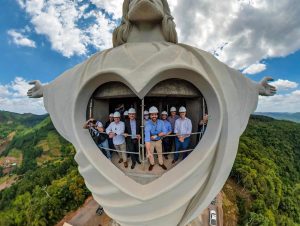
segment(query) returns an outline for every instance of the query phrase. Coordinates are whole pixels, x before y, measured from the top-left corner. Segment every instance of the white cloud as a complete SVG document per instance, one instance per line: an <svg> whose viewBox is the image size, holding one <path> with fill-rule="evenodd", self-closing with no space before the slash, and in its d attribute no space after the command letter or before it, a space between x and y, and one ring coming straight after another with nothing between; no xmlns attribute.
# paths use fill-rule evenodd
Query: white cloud
<svg viewBox="0 0 300 226"><path fill-rule="evenodd" d="M243 71L244 74L256 74L261 72L265 70L266 70L266 66L265 64L257 63L255 64L253 64L248 67L245 69Z"/></svg>
<svg viewBox="0 0 300 226"><path fill-rule="evenodd" d="M25 8L25 5L24 0L16 0L18 4L19 4L21 8Z"/></svg>
<svg viewBox="0 0 300 226"><path fill-rule="evenodd" d="M24 35L20 32L16 32L18 31L12 29L7 32L8 34L11 38L13 43L19 46L23 46L35 48L36 46L35 42Z"/></svg>
<svg viewBox="0 0 300 226"><path fill-rule="evenodd" d="M296 51L300 48L300 25L299 21L300 17L300 3L296 0L287 0L283 1L269 0L257 0L245 1L230 0L226 1L196 0L190 0L188 4L183 0L178 0L173 13L179 32L179 38L181 42L190 44L213 53L222 61L237 69L243 69L264 59L275 57L284 57ZM172 0L168 2L172 3Z"/></svg>
<svg viewBox="0 0 300 226"><path fill-rule="evenodd" d="M278 90L283 90L294 89L298 87L298 83L287 80L284 80L280 79L278 80L270 83L270 84L276 87L277 87ZM300 103L300 100L299 101Z"/></svg>
<svg viewBox="0 0 300 226"><path fill-rule="evenodd" d="M45 35L51 43L52 49L59 52L66 57L71 57L75 55L86 55L88 52L88 47L91 46L99 50L111 47L112 46L111 39L111 32L115 26L114 22L106 18L103 12L98 9L87 12L88 4L82 4L81 1L65 0L50 0L46 1L42 0L18 0L20 5L31 18L31 22L34 27L36 34ZM101 1L94 1L100 6L110 7L109 9L113 10L114 3L101 3Z"/></svg>
<svg viewBox="0 0 300 226"><path fill-rule="evenodd" d="M15 80L8 84L2 85L0 83L0 110L4 110L13 112L22 113L28 113L43 114L47 113L43 105L43 100L42 98L38 99L31 99L26 96L28 89L32 87L32 86L28 84L28 81L21 77L16 77Z"/></svg>
<svg viewBox="0 0 300 226"><path fill-rule="evenodd" d="M76 24L78 19L79 12L76 8L76 3L73 1L54 1L46 1L48 2L39 1L38 0L39 4L30 4L34 1L26 1L26 9L32 17L31 22L35 27L35 31L39 34L46 35L52 44L52 48L63 54L64 56L69 57L73 55L81 55L86 53L86 48L84 40L82 38L82 33Z"/></svg>
<svg viewBox="0 0 300 226"><path fill-rule="evenodd" d="M104 14L100 12L94 12L90 15L95 18L95 23L88 27L85 32L88 38L87 39L87 43L95 47L96 49L101 50L112 47L112 35L110 31L112 31L116 27L115 23L107 19L106 19Z"/></svg>
<svg viewBox="0 0 300 226"><path fill-rule="evenodd" d="M10 93L7 86L3 85L0 84L0 95L1 97L5 97L9 95L10 95Z"/></svg>
<svg viewBox="0 0 300 226"><path fill-rule="evenodd" d="M296 90L292 92L287 94L280 94L270 97L266 97L260 96L259 98L259 102L258 107L256 111L259 112L300 112L300 90Z"/></svg>
<svg viewBox="0 0 300 226"><path fill-rule="evenodd" d="M123 1L121 0L92 0L90 1L98 7L98 8L105 9L108 13L113 15L114 19L116 19L121 18L122 14L122 7Z"/></svg>
<svg viewBox="0 0 300 226"><path fill-rule="evenodd" d="M278 79L278 80L270 83L271 85L276 86L277 90L280 91L275 95L270 97L260 96L259 99L258 107L256 111L259 112L300 112L300 90L294 90L298 87L298 83L287 80ZM294 91L291 91L287 92L288 90L292 90ZM281 91L286 91L284 92L280 92Z"/></svg>
<svg viewBox="0 0 300 226"><path fill-rule="evenodd" d="M259 65L262 60L273 57L284 57L300 49L300 23L298 23L300 15L300 5L297 0L278 1L274 0L230 0L226 1L194 0L185 1L181 0L168 0L176 23L180 41L198 47L214 54L222 61L237 69L241 70L253 65ZM88 53L88 47L91 46L99 50L111 47L111 32L116 25L115 21L121 17L123 0L91 0L88 4L83 1L61 0L17 0L21 6L29 15L37 33L47 36L52 45L53 49L68 57L75 55L83 55ZM103 10L113 18L111 19L104 15ZM97 9L89 7L93 3Z"/></svg>

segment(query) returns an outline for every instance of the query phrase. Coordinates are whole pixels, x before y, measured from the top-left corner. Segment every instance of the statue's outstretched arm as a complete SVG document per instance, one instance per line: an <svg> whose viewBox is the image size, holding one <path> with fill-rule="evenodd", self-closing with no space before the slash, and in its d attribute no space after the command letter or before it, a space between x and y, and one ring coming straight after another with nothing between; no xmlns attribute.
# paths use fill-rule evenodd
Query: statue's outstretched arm
<svg viewBox="0 0 300 226"><path fill-rule="evenodd" d="M259 95L264 96L271 96L275 95L277 91L276 87L269 84L268 82L273 81L273 78L269 77L265 77L257 84L259 89Z"/></svg>
<svg viewBox="0 0 300 226"><path fill-rule="evenodd" d="M30 85L34 85L34 87L28 90L27 95L30 98L38 98L43 97L43 86L39 80L33 80L35 81L30 81L29 83Z"/></svg>

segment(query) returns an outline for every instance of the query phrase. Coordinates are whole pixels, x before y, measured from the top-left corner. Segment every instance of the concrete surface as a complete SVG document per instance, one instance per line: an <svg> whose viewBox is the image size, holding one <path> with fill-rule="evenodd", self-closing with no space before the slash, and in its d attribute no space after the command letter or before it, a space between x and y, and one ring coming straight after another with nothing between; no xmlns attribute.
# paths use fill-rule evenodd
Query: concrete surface
<svg viewBox="0 0 300 226"><path fill-rule="evenodd" d="M95 212L99 205L97 203L94 199L90 198L86 201L83 207L79 208L69 221L63 222L63 226L121 226L117 222L110 218L104 213L100 216L96 215ZM217 213L217 226L223 226L223 217L222 202L222 198L220 194L218 194L215 205L210 204L208 208L207 208L195 219L190 223L185 226L209 226L209 210L214 209Z"/></svg>

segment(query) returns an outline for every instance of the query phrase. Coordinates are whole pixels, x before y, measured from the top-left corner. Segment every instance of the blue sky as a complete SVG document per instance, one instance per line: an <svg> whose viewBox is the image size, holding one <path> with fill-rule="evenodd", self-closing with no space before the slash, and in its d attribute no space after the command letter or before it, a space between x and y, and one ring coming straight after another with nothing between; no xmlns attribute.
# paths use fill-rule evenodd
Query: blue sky
<svg viewBox="0 0 300 226"><path fill-rule="evenodd" d="M119 23L121 15L121 0L93 0L89 1L53 0L12 0L2 2L0 16L0 90L0 110L7 110L17 112L31 112L39 114L45 113L42 100L33 100L26 97L27 86L28 81L37 79L44 83L50 82L61 73L86 59L93 53L111 47L111 33L115 26ZM300 43L299 39L300 33L300 8L296 0L288 0L283 3L270 0L237 1L233 0L216 5L207 0L190 0L188 5L182 0L170 0L170 5L177 27L180 42L189 44L213 53L223 62L239 70L253 80L258 81L265 76L272 76L278 86L278 94L271 98L261 98L257 111L293 112L300 111L300 67Z"/></svg>
<svg viewBox="0 0 300 226"><path fill-rule="evenodd" d="M253 76L247 76L252 78L253 79L257 80L265 76L271 75L275 80L280 79L287 79L295 82L300 83L300 51L295 52L285 57L281 57L269 59L264 61L264 62L267 66L266 70L260 73L258 73Z"/></svg>
<svg viewBox="0 0 300 226"><path fill-rule="evenodd" d="M11 37L7 32L12 29L21 30L27 26L32 30L34 30L34 26L30 23L30 16L23 10L21 8L16 0L2 2L0 21L4 21L4 23L0 23L0 51L5 54L0 55L0 76L1 74L0 83L2 84L6 84L14 80L15 76L20 76L26 78L26 80L33 80L37 79L43 82L49 82L63 72L86 59L89 55L75 55L71 57L66 57L51 48L51 44L48 38L43 35L39 35L34 32L29 32L29 38L35 41L36 45L36 48L26 47L28 46L17 45L11 41ZM97 50L89 47L90 53L96 52Z"/></svg>

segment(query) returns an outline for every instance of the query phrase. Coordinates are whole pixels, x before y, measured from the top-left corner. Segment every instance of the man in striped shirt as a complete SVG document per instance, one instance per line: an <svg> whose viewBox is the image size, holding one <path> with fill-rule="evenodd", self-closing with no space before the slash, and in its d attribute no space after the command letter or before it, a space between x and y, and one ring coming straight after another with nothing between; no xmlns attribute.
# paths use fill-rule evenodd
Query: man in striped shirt
<svg viewBox="0 0 300 226"><path fill-rule="evenodd" d="M190 135L192 132L192 124L190 119L186 117L186 108L182 106L179 110L180 118L175 121L174 133L176 134L175 141L175 151L174 158L172 162L174 164L179 159L179 155L178 151L183 150L187 150L189 146L190 142ZM186 158L188 153L184 151L183 155L183 159L185 159Z"/></svg>
<svg viewBox="0 0 300 226"><path fill-rule="evenodd" d="M107 127L106 132L106 133L110 136L108 137L113 139L113 143L115 147L116 151L117 150L121 152L118 152L120 159L119 158L119 163L122 163L124 160L124 167L126 168L128 167L126 150L126 146L124 134L125 130L125 123L119 120L121 116L119 112L115 112L114 115L114 121Z"/></svg>

